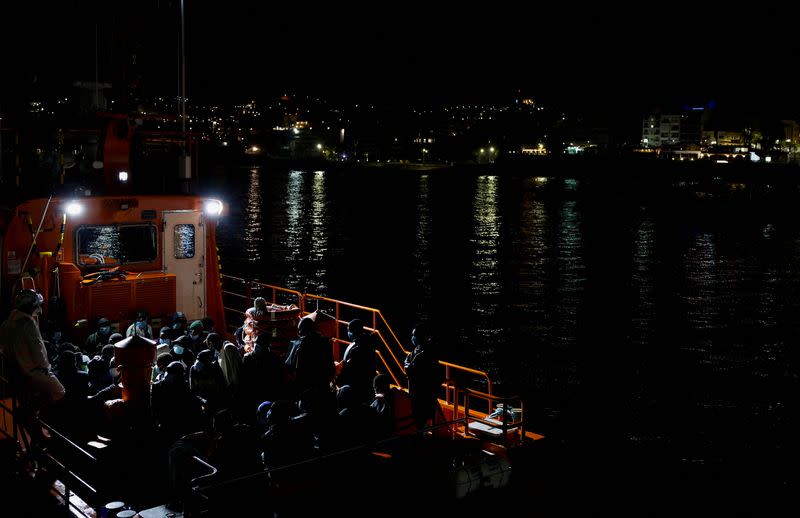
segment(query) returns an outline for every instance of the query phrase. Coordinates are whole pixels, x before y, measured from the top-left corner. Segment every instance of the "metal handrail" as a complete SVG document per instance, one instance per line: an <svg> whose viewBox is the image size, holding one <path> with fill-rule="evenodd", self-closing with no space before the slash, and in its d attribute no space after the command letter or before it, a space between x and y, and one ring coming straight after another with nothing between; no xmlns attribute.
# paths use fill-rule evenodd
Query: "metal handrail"
<svg viewBox="0 0 800 518"><path fill-rule="evenodd" d="M271 474L286 471L331 459L335 459L351 453L365 450L376 451L378 447L385 447L408 441L410 437L422 437L428 432L433 432L443 429L452 430L455 425L465 423L464 418L460 418L437 423L425 428L419 429L410 435L395 435L369 443L356 445L314 456L288 464L258 471L219 481L203 487L192 484L192 488L195 492L213 488L220 488L237 484L242 482L271 476ZM201 478L205 479L209 475L204 475L193 480L192 483ZM194 458L199 461L198 457Z"/></svg>
<svg viewBox="0 0 800 518"><path fill-rule="evenodd" d="M204 460L197 456L192 456L192 458L195 462L200 464L210 470L209 472L194 478L190 481L190 487L195 488L199 487L199 482L209 479L218 473L218 469Z"/></svg>
<svg viewBox="0 0 800 518"><path fill-rule="evenodd" d="M396 351L400 351L403 357L409 353L380 309L335 299L330 297L300 292L292 289L251 280L222 274L220 279L238 282L246 290L244 294L229 289L223 290L222 294L245 299L247 304L252 304L253 298L253 288L272 290L272 303L277 303L277 294L282 293L296 297L296 304L304 315L311 313L307 308L307 302L311 300L333 304L334 308L336 326L336 334L334 338L339 339L339 326L345 325L349 322L341 318L341 308L372 313L372 327L364 326L368 330L374 332L378 337L391 358L391 362L384 354L380 354L380 359L398 386L408 386L396 377L395 370L405 374L403 358L399 357ZM445 368L445 378L451 378L453 371L457 371L478 376L485 382L489 394L493 394L493 383L487 372L446 361L440 360L439 364ZM245 313L237 308L225 306L223 310L243 314ZM381 330L380 326L385 327L388 335ZM239 326L229 326L234 329Z"/></svg>
<svg viewBox="0 0 800 518"><path fill-rule="evenodd" d="M454 397L454 416L458 416L459 396L459 391L463 396L464 402L463 406L464 418L465 422L464 431L465 435L470 435L469 424L470 420L480 422L488 425L495 426L497 422L488 421L488 416L492 411L492 407L497 408L502 404L503 408L501 423L502 440L505 440L509 431L509 427L519 427L518 437L521 441L526 435L526 429L524 411L524 404L520 396L512 396L502 397L468 388L459 388L453 385ZM488 412L484 413L485 417L470 414L475 412L470 409L470 400L474 397L484 400L488 406ZM508 405L513 402L519 403L520 418L509 423L508 416L508 408L515 408Z"/></svg>

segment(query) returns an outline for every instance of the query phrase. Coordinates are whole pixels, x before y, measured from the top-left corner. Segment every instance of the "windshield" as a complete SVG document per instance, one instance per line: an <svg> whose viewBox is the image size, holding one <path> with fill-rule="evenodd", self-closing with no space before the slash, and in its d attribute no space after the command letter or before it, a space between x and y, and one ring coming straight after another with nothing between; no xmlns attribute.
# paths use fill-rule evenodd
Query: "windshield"
<svg viewBox="0 0 800 518"><path fill-rule="evenodd" d="M90 266L99 265L112 266L129 263L144 262L152 262L157 258L157 252L156 229L154 225L105 225L101 226L81 226L76 233L77 263L82 266Z"/></svg>

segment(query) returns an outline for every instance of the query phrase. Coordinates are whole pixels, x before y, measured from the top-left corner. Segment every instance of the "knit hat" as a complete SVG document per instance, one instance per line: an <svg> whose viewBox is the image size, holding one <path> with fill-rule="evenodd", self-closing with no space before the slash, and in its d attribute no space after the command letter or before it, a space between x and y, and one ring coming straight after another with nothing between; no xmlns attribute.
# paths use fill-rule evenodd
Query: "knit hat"
<svg viewBox="0 0 800 518"><path fill-rule="evenodd" d="M201 320L194 320L189 326L188 330L198 329L202 330L204 328L203 324Z"/></svg>

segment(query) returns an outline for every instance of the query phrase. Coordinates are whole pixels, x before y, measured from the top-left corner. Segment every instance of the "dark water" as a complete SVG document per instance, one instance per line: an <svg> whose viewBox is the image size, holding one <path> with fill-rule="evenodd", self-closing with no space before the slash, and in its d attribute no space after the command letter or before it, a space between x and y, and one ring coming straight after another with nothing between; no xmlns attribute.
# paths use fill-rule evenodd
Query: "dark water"
<svg viewBox="0 0 800 518"><path fill-rule="evenodd" d="M500 381L500 390L525 394L535 428L556 438L577 471L595 473L621 459L629 470L682 472L684 489L720 479L709 491L756 487L763 493L797 485L792 466L796 459L800 303L800 233L794 196L769 196L769 186L716 184L711 186L664 183L646 186L573 179L511 175L399 172L309 172L230 168L211 181L208 191L221 190L231 209L218 233L224 271L233 274L381 308L401 337L407 337L414 322L423 318L434 324L444 357L490 371Z"/></svg>

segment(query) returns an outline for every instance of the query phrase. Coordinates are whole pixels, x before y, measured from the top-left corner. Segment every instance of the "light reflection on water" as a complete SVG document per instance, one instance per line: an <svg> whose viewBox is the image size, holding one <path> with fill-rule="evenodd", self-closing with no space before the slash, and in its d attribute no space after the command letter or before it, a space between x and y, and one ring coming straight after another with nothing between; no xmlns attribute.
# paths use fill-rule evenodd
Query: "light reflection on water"
<svg viewBox="0 0 800 518"><path fill-rule="evenodd" d="M260 248L261 250L263 226L262 221L262 196L259 169L255 168L250 171L248 178L248 187L246 209L246 221L244 229L244 249L245 255L248 261L253 263L261 261Z"/></svg>
<svg viewBox="0 0 800 518"><path fill-rule="evenodd" d="M501 271L498 266L499 256L500 219L497 187L498 177L485 175L477 178L472 206L473 232L470 241L470 249L471 265L469 275L469 286L472 292L473 303L471 311L475 320L475 337L480 339L482 346L471 345L482 358L487 368L494 371L494 360L495 348L502 345L502 329L497 326L496 317L500 302L501 288Z"/></svg>
<svg viewBox="0 0 800 518"><path fill-rule="evenodd" d="M220 249L226 272L381 308L401 338L407 340L412 323L424 317L431 320L447 359L464 359L497 375L502 383L530 395L545 416L555 417L580 395L588 349L603 358L603 351L626 351L625 364L609 374L609 382L633 387L627 433L636 441L666 441L691 451L718 431L714 420L721 414L730 415L724 425L768 430L785 417L787 394L799 391L800 369L792 349L800 320L800 231L790 218L777 219L756 214L734 218L727 212L702 212L637 200L614 221L624 226L608 252L591 250L587 206L595 195L580 181L492 175L380 174L261 171L235 176L227 183L232 214L221 224ZM586 308L586 284L609 270L625 272L600 301L622 314L624 344L580 343L579 330L591 324L593 306ZM664 419L665 409L690 416L697 431L682 431L684 443L651 428ZM740 440L751 444L756 433Z"/></svg>
<svg viewBox="0 0 800 518"><path fill-rule="evenodd" d="M414 209L416 222L414 256L414 277L419 280L421 304L417 306L419 309L415 312L414 321L424 321L428 316L420 309L424 306L430 305L432 301L430 247L429 237L431 232L430 211L429 182L427 173L419 176L416 196L417 200Z"/></svg>

